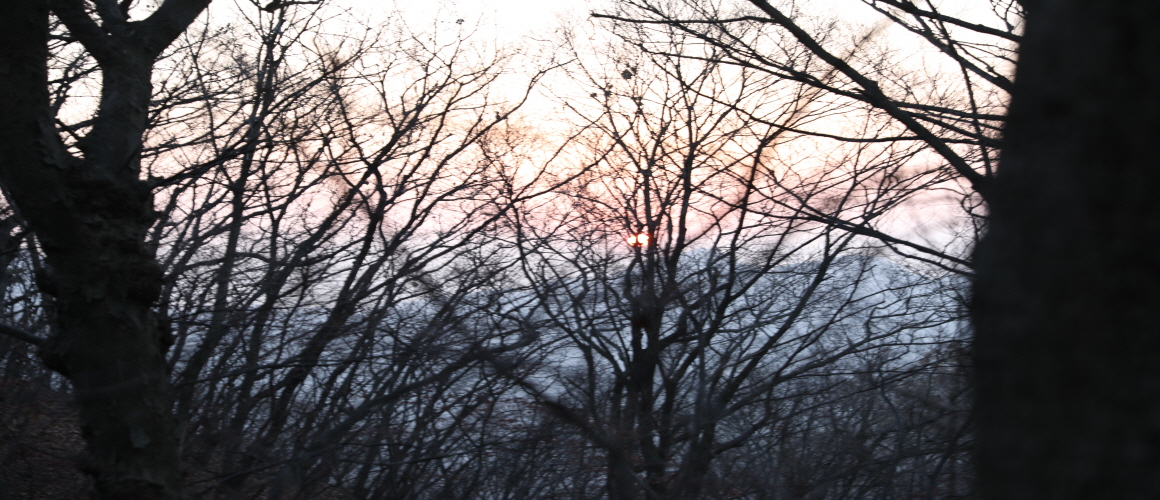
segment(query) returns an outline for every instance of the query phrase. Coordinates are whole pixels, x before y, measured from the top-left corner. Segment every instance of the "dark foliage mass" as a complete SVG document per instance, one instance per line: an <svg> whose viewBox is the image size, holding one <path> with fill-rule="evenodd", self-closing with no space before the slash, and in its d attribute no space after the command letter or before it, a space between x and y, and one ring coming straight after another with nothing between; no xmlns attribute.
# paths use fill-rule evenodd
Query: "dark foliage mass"
<svg viewBox="0 0 1160 500"><path fill-rule="evenodd" d="M0 334L0 489L9 498L402 499L948 499L972 497L974 480L965 289L975 274L969 255L982 229L1024 14L1019 2L994 0L954 13L902 0L864 0L877 25L766 3L620 1L582 23L560 26L546 43L505 50L474 39L471 24L455 18L423 30L401 18L373 22L313 1L244 6L234 15L195 21L207 2L167 0L153 11L132 2L30 1L3 62L30 75L0 84L8 136L0 163ZM21 92L37 96L24 107L6 105Z"/></svg>

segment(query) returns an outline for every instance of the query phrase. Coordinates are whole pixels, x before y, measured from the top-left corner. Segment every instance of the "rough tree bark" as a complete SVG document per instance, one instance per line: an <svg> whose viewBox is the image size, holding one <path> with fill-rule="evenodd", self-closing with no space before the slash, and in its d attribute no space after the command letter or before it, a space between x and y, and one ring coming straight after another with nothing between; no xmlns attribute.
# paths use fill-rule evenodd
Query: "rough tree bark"
<svg viewBox="0 0 1160 500"><path fill-rule="evenodd" d="M0 38L0 181L7 199L15 205L34 232L50 271L38 279L41 287L55 297L56 326L41 349L41 357L49 367L67 377L74 386L89 452L83 468L95 478L97 495L102 498L179 498L181 475L175 420L171 414L168 376L162 355L168 346L152 307L161 289L161 271L144 240L154 217L151 186L139 178L141 146L150 96L152 63L208 4L210 0L167 0L144 22L127 21L128 1L94 0L101 24L89 16L83 0L28 0L9 4ZM101 99L89 133L77 143L80 158L68 151L56 130L48 92L49 7L100 65L103 82Z"/></svg>
<svg viewBox="0 0 1160 500"><path fill-rule="evenodd" d="M976 253L978 275L973 306L976 323L978 458L981 494L993 499L1160 498L1160 334L1155 326L1160 303L1160 208L1156 194L1160 173L1155 147L1160 128L1160 3L1140 0L1045 0L1025 3L1029 10L1000 168L996 180L989 231Z"/></svg>

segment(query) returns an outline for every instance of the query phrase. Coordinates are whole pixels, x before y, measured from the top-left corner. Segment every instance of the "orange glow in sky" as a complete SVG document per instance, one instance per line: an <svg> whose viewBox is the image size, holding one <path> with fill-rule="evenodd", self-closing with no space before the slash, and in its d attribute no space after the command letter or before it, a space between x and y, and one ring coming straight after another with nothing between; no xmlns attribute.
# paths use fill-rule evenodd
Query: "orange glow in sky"
<svg viewBox="0 0 1160 500"><path fill-rule="evenodd" d="M637 247L644 247L648 245L650 238L647 233L640 233L638 234L629 236L627 239L629 245Z"/></svg>

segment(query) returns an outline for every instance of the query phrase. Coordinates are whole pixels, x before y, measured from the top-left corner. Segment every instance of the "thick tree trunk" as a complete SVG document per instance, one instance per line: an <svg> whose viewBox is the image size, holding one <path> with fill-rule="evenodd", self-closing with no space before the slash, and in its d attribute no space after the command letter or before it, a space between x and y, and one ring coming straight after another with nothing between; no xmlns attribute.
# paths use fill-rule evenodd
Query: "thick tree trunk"
<svg viewBox="0 0 1160 500"><path fill-rule="evenodd" d="M139 207L151 198L146 190L128 190L124 186L95 182L91 188L76 187L66 199L75 209L81 229L68 244L41 242L51 274L42 283L56 298L57 331L40 353L48 366L72 380L81 412L82 432L89 445L90 462L86 465L97 480L98 491L107 498L177 498L181 481L175 422L170 410L169 382L163 355L168 346L160 332L152 306L161 288L161 271L142 241L150 223L149 212ZM138 210L123 206L126 200L134 200Z"/></svg>
<svg viewBox="0 0 1160 500"><path fill-rule="evenodd" d="M1149 0L1046 0L1031 3L1005 138L1002 163L990 202L992 217L988 233L977 252L978 277L973 307L976 323L978 456L981 494L992 499L1079 498L1160 499L1160 330L1156 327L1160 306L1160 164L1156 147L1160 129L1160 3Z"/></svg>
<svg viewBox="0 0 1160 500"><path fill-rule="evenodd" d="M55 297L56 323L53 334L41 349L42 360L73 383L89 453L83 468L95 477L99 498L134 499L179 498L181 477L175 421L171 414L168 379L163 354L167 347L151 307L161 290L161 272L145 242L145 235L154 218L150 187L138 179L141 140L150 93L151 51L122 50L102 61L103 90L100 109L88 136L79 144L85 158L77 159L65 149L56 132L48 96L48 1L15 1L5 13L11 19L0 32L0 71L6 72L0 80L0 177L7 197L30 225L45 255L48 272L37 278L42 288Z"/></svg>

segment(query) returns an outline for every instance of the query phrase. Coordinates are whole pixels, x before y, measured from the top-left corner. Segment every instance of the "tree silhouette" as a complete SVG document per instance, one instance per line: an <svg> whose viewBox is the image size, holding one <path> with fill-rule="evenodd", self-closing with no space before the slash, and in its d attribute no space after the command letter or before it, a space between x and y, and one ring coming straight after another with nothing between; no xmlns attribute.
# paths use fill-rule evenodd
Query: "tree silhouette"
<svg viewBox="0 0 1160 500"><path fill-rule="evenodd" d="M1155 2L1125 0L1094 3L1066 0L1026 2L1028 18L1004 143L1003 159L996 177L989 229L975 256L979 274L974 293L977 363L980 488L985 498L1157 498L1160 488L1160 338L1155 329L1155 314L1160 308L1160 255L1155 251L1160 237L1160 210L1154 191L1160 176L1153 142L1160 129L1160 33L1155 28L1160 8Z"/></svg>

